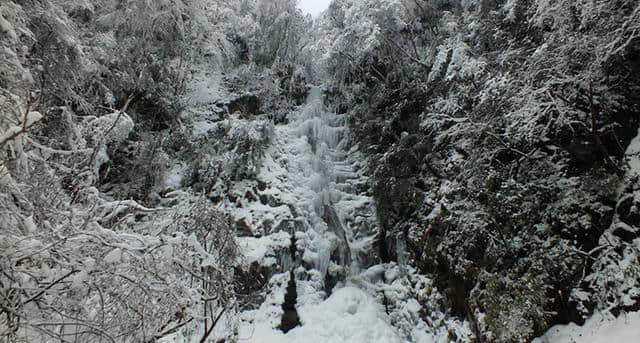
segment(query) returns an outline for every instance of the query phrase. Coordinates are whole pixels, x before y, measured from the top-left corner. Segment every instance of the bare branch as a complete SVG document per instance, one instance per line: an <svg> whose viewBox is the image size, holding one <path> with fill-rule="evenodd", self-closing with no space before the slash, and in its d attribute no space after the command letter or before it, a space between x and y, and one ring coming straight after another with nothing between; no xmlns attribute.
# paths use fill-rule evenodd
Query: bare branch
<svg viewBox="0 0 640 343"><path fill-rule="evenodd" d="M22 122L20 127L16 126L9 128L8 132L4 134L4 137L0 137L0 148L2 148L5 144L21 135L25 133L38 122L43 118L40 114L36 112L31 112L32 101L30 97L26 109L25 109ZM32 116L32 113L38 114L36 116Z"/></svg>
<svg viewBox="0 0 640 343"><path fill-rule="evenodd" d="M78 270L73 270L56 280L52 282L46 287L36 294L24 302L23 305L27 304L35 300L45 293L46 291L50 289L57 284L58 284L68 277L80 271Z"/></svg>

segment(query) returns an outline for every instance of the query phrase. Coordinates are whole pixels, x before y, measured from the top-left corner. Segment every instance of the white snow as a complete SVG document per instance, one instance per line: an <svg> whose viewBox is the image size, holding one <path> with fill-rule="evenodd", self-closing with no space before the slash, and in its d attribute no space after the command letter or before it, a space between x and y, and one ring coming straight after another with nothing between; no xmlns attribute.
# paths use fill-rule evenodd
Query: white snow
<svg viewBox="0 0 640 343"><path fill-rule="evenodd" d="M29 127L31 126L42 119L43 117L44 116L40 113L36 111L31 111L33 112L29 112L25 121L24 125L25 127Z"/></svg>
<svg viewBox="0 0 640 343"><path fill-rule="evenodd" d="M238 245L244 254L245 263L250 264L257 262L264 266L269 266L276 262L273 258L275 257L278 250L288 249L291 241L290 235L285 232L279 232L267 236L258 238L250 237L241 237L237 238Z"/></svg>
<svg viewBox="0 0 640 343"><path fill-rule="evenodd" d="M166 172L164 180L163 188L166 190L179 190L183 180L188 170L186 166L181 163L176 163Z"/></svg>
<svg viewBox="0 0 640 343"><path fill-rule="evenodd" d="M90 137L94 139L105 136L105 143L120 143L124 141L134 129L134 122L129 115L123 112L116 111L112 113L104 115L100 117L88 117L89 122L84 133L86 137Z"/></svg>
<svg viewBox="0 0 640 343"><path fill-rule="evenodd" d="M116 248L108 253L102 260L106 263L114 263L119 262L122 258L122 250L118 248Z"/></svg>
<svg viewBox="0 0 640 343"><path fill-rule="evenodd" d="M11 40L17 40L17 35L12 25L0 14L0 31L2 31L2 33L7 35Z"/></svg>
<svg viewBox="0 0 640 343"><path fill-rule="evenodd" d="M546 334L539 338L534 339L533 343L571 343L575 342L584 343L634 343L640 341L640 312L624 313L617 318L611 315L598 312L588 319L583 326L579 326L573 323L566 325L557 325L548 330Z"/></svg>
<svg viewBox="0 0 640 343"><path fill-rule="evenodd" d="M640 129L637 135L630 143L625 153L626 158L630 167L632 176L640 174Z"/></svg>
<svg viewBox="0 0 640 343"><path fill-rule="evenodd" d="M239 339L246 342L273 343L299 342L312 343L387 343L402 342L391 325L381 305L363 291L354 287L345 287L336 291L327 299L319 304L302 305L298 310L302 326L294 329L286 334L272 327L272 323L264 322L259 322L254 325L246 325L241 328Z"/></svg>
<svg viewBox="0 0 640 343"><path fill-rule="evenodd" d="M38 230L33 218L33 216L29 216L23 220L23 224L25 228L27 234L36 234Z"/></svg>
<svg viewBox="0 0 640 343"><path fill-rule="evenodd" d="M205 105L221 101L225 101L229 96L222 82L223 76L218 72L216 71L211 74L199 74L195 76L190 86L192 88L192 94L189 100L189 103L194 106Z"/></svg>

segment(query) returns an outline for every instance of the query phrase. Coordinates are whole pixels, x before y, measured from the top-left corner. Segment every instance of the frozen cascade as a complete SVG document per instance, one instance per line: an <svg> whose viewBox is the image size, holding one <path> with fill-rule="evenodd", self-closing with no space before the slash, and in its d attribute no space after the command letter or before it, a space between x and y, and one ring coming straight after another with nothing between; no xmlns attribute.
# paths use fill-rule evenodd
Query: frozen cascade
<svg viewBox="0 0 640 343"><path fill-rule="evenodd" d="M328 110L323 101L323 91L319 86L310 89L306 104L289 113L287 124L274 126L272 136L256 180L236 184L231 192L238 196L232 200L227 199L223 204L237 222L249 227L252 234L237 238L248 265L257 263L270 272L259 308L248 308L241 311L238 341L266 343L306 342L311 343L396 343L405 342L428 343L448 341L449 327L463 327L460 323L450 321L435 333L423 317L426 301L430 309L438 306L438 295L430 292L433 288L431 280L417 274L407 262L406 244L402 236L397 239L397 262L382 263L377 244L380 231L374 202L367 192L369 185L363 159L346 128L345 117ZM428 321L443 321L445 314L436 311ZM257 197L244 196L256 191Z"/></svg>
<svg viewBox="0 0 640 343"><path fill-rule="evenodd" d="M348 200L355 195L345 193L337 186L357 176L347 158L344 119L324 107L322 90L318 87L313 87L310 91L306 104L302 110L293 113L290 119L293 134L307 142L308 148L302 158L302 163L307 162L311 173L306 186L315 194L311 194L311 202L301 205L306 206L305 211L308 227L307 233L311 233L308 237L312 239L310 246L318 255L313 261L315 269L321 272L321 276L325 279L327 271L333 262L335 266L344 268L343 273L345 277L358 272L361 267L358 263L358 249L366 248L366 245L350 244L355 238L350 226L344 224L345 218L340 215L341 210L350 210ZM328 250L325 243L314 248L313 238L324 238L333 243ZM304 183L298 186L305 187Z"/></svg>
<svg viewBox="0 0 640 343"><path fill-rule="evenodd" d="M359 169L360 158L355 147L350 147L344 117L330 111L324 106L322 89L314 86L309 93L306 104L290 114L288 124L275 126L273 142L269 149L259 178L268 182L290 206L295 224L286 229L292 238L292 257L281 255L276 269L282 273L274 275L270 283L272 287L260 309L246 312L239 339L260 342L297 342L303 339L318 342L400 342L396 331L391 325L381 297L383 286L373 285L385 279L384 268L380 265L375 244L378 227L373 200L366 194L358 193L358 189L366 189L367 178ZM249 248L262 240L269 241L269 237L281 237L280 233L267 231L264 238L245 238ZM254 207L253 218L258 218ZM299 315L300 321L293 320Z"/></svg>

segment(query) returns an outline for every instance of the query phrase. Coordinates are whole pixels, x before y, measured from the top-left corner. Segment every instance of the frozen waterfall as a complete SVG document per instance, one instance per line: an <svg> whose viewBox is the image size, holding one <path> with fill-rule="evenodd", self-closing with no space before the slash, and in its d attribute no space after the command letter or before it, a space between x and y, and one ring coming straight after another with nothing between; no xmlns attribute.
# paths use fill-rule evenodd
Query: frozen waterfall
<svg viewBox="0 0 640 343"><path fill-rule="evenodd" d="M313 87L310 91L306 105L298 111L291 114L290 123L290 133L307 145L298 155L292 156L291 161L295 161L297 165L292 171L290 177L297 181L296 187L307 194L300 203L304 213L307 246L309 250L304 252L303 261L311 264L325 277L328 269L339 270L343 278L356 274L363 267L360 256L370 255L373 250L371 245L373 230L365 233L363 229L375 226L375 213L371 200L365 196L344 192L345 184L362 177L356 173L353 163L349 158L349 150L344 118L326 109L323 100L322 90L318 87ZM357 225L353 219L359 213L361 222L366 221L369 225ZM296 171L303 175L294 175Z"/></svg>
<svg viewBox="0 0 640 343"><path fill-rule="evenodd" d="M273 183L281 197L291 202L296 224L291 231L294 256L280 257L278 269L283 273L272 276L272 290L259 309L245 314L248 324L241 326L240 339L258 342L297 342L303 338L312 342L400 342L390 323L379 296L381 291L370 283L371 279L383 279L384 268L374 266L378 261L374 244L377 231L376 213L372 199L365 194L358 193L357 189L366 189L367 178L360 170L361 159L356 148L350 146L344 117L327 109L323 100L323 90L312 86L305 105L290 113L288 124L276 126L273 144L268 152L262 178L279 181ZM286 324L279 319L297 317L299 313L301 326L280 331ZM291 292L297 296L296 315L291 314ZM271 242L269 237L281 237L276 233L267 234L261 241ZM254 246L274 243L255 244L256 238L247 238ZM295 289L291 289L291 278L295 280Z"/></svg>

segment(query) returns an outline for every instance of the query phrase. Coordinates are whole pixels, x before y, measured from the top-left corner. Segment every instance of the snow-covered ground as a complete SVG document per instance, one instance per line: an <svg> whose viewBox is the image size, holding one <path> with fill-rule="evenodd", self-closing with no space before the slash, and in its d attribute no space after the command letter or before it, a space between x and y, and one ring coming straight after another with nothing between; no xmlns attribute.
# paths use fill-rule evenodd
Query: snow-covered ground
<svg viewBox="0 0 640 343"><path fill-rule="evenodd" d="M382 306L367 293L357 287L343 287L335 292L322 303L299 306L298 311L303 325L285 334L281 331L273 328L273 322L264 321L251 326L246 326L241 330L239 339L246 342L275 343L296 342L319 343L333 342L338 343L362 343L366 342L375 343L392 343L401 341L395 329L391 326Z"/></svg>
<svg viewBox="0 0 640 343"><path fill-rule="evenodd" d="M600 343L631 343L640 342L640 312L624 313L617 318L597 312L585 322L584 326L579 326L573 323L566 325L560 325L552 327L545 335L534 340L533 343Z"/></svg>

